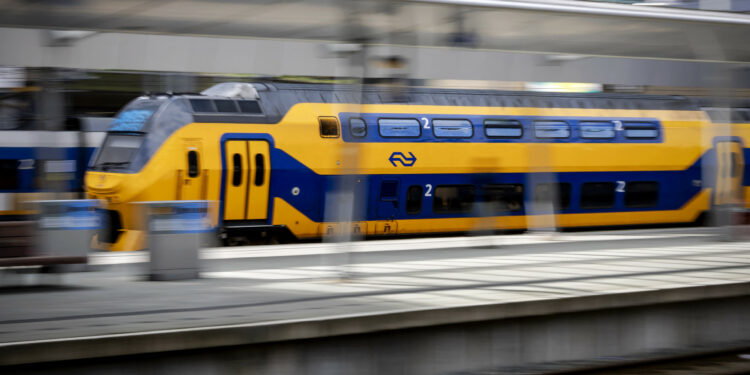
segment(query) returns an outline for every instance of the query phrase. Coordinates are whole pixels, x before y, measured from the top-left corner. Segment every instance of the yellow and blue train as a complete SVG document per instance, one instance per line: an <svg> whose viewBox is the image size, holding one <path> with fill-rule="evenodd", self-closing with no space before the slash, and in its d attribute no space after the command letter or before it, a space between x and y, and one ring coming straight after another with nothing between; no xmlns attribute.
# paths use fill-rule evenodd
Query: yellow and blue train
<svg viewBox="0 0 750 375"><path fill-rule="evenodd" d="M92 242L95 248L121 250L142 248L144 236L132 202L178 200L217 200L219 208L212 219L224 233L287 232L298 238L316 238L345 231L358 232L366 236L461 232L484 226L493 229L521 229L536 225L536 219L551 216L560 227L584 227L693 222L717 204L747 204L750 193L750 173L744 163L750 158L750 124L714 124L696 102L681 97L610 94L563 94L414 88L396 93L383 87L277 83L223 83L198 94L170 94L141 96L130 103L115 117L103 143L94 156L84 180L89 197L104 201L107 225ZM354 201L354 211L337 215L337 206ZM553 201L555 216L543 203Z"/></svg>

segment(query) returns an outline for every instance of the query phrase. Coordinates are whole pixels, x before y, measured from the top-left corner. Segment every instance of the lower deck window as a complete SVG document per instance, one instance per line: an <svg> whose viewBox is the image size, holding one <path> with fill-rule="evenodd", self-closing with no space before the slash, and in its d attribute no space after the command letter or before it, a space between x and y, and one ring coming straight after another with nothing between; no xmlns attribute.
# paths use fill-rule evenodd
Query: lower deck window
<svg viewBox="0 0 750 375"><path fill-rule="evenodd" d="M637 181L639 182L629 182L626 187L625 192L625 207L652 207L657 205L659 194L659 186L658 182Z"/></svg>
<svg viewBox="0 0 750 375"><path fill-rule="evenodd" d="M557 209L567 209L570 207L571 193L571 185L568 183L544 183L536 185L534 193L534 202L538 207L548 202L552 202L556 210Z"/></svg>
<svg viewBox="0 0 750 375"><path fill-rule="evenodd" d="M484 202L490 204L493 211L496 210L500 212L515 211L519 211L523 208L524 194L524 189L522 184L493 184L483 186L484 198Z"/></svg>
<svg viewBox="0 0 750 375"><path fill-rule="evenodd" d="M422 186L418 185L412 185L407 189L406 212L409 214L418 214L421 212L422 204L422 192L423 194Z"/></svg>
<svg viewBox="0 0 750 375"><path fill-rule="evenodd" d="M435 187L433 202L433 211L436 213L455 213L468 212L472 211L476 193L476 189L474 185L439 185Z"/></svg>
<svg viewBox="0 0 750 375"><path fill-rule="evenodd" d="M593 182L591 183L583 183L581 190L581 208L588 209L593 209L610 208L614 206L615 198L615 183L611 182Z"/></svg>
<svg viewBox="0 0 750 375"><path fill-rule="evenodd" d="M0 176L3 176L0 179L0 190L15 190L19 188L19 173L18 166L21 161L14 159L0 159Z"/></svg>

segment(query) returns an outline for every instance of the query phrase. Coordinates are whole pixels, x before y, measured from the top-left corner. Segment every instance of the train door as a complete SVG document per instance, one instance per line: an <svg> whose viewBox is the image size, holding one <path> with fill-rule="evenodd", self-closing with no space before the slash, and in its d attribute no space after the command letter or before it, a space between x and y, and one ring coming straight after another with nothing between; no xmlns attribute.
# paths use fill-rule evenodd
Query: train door
<svg viewBox="0 0 750 375"><path fill-rule="evenodd" d="M270 156L268 143L264 141L233 140L225 142L225 168L224 220L266 220L268 216L268 208L270 181Z"/></svg>
<svg viewBox="0 0 750 375"><path fill-rule="evenodd" d="M184 140L184 152L182 158L182 168L178 169L177 174L177 181L178 185L177 192L177 200L198 200L205 199L204 180L206 171L202 168L201 145L200 141Z"/></svg>
<svg viewBox="0 0 750 375"><path fill-rule="evenodd" d="M399 208L399 201L398 197L399 187L399 181L396 179L388 179L381 182L378 196L377 207L377 214L379 219L391 219L397 216Z"/></svg>
<svg viewBox="0 0 750 375"><path fill-rule="evenodd" d="M247 141L227 141L224 146L226 159L224 184L225 188L224 201L224 220L244 220L247 207L247 198L249 174L248 153L248 146Z"/></svg>
<svg viewBox="0 0 750 375"><path fill-rule="evenodd" d="M268 211L270 180L270 161L269 144L264 141L248 141L249 149L250 180L248 181L249 189L248 206L246 216L246 220L266 220L268 216Z"/></svg>
<svg viewBox="0 0 750 375"><path fill-rule="evenodd" d="M734 203L742 201L743 195L742 185L744 166L744 162L742 145L735 141L717 142L716 147L717 160L716 183L714 197L714 205L722 205Z"/></svg>

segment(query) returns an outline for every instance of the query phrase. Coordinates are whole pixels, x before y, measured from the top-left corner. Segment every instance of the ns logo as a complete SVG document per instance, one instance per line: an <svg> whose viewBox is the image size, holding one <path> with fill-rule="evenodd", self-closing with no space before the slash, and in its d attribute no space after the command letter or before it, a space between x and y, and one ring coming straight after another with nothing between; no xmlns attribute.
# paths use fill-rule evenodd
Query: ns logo
<svg viewBox="0 0 750 375"><path fill-rule="evenodd" d="M411 152L408 152L409 156L407 157L404 153L400 152L393 152L388 159L394 167L398 167L397 162L401 164L402 166L406 167L410 167L414 165L417 159Z"/></svg>

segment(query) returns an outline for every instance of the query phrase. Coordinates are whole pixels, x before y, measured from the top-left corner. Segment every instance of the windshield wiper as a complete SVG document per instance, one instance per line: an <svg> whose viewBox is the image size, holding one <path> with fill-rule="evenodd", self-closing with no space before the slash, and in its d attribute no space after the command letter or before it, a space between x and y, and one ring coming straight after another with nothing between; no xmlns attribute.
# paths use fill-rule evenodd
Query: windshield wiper
<svg viewBox="0 0 750 375"><path fill-rule="evenodd" d="M122 161L118 162L105 162L95 165L95 167L99 167L101 170L105 171L112 168L117 167L124 167L130 164L130 161Z"/></svg>

